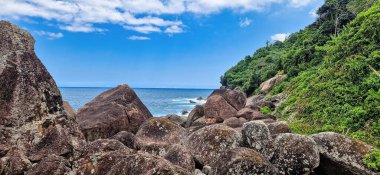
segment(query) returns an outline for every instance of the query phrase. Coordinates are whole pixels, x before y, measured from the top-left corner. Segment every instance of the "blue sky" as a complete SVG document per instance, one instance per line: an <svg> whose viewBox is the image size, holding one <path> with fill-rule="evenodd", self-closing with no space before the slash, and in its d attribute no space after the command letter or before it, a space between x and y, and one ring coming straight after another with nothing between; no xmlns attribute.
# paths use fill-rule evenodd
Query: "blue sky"
<svg viewBox="0 0 380 175"><path fill-rule="evenodd" d="M10 0L1 2L0 19L9 20L26 29L35 37L37 54L54 78L59 86L72 87L111 87L120 84L128 84L135 87L170 88L216 88L220 86L219 77L227 70L247 55L251 55L255 50L265 45L266 41L282 40L290 33L296 32L314 21L316 16L312 13L324 2L320 0L162 0L73 0L62 1L50 0Z"/></svg>

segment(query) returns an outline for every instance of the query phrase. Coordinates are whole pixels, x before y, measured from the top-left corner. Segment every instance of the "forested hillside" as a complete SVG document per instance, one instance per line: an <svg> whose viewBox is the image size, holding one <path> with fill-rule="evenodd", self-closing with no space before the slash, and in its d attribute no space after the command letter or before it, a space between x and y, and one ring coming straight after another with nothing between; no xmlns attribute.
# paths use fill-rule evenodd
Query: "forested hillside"
<svg viewBox="0 0 380 175"><path fill-rule="evenodd" d="M378 147L380 146L380 74L376 71L380 70L380 1L368 0L326 0L325 4L317 11L319 17L314 23L302 30L289 36L284 42L275 42L257 50L252 56L248 56L225 73L221 78L221 83L226 86L243 90L249 95L255 95L261 83L277 74L286 74L287 78L270 92L269 96L282 96L282 103L272 114L289 122L294 132L307 134L324 131L333 131L345 134L362 140ZM375 167L380 168L379 159L377 165L371 164ZM379 152L375 156L380 159Z"/></svg>

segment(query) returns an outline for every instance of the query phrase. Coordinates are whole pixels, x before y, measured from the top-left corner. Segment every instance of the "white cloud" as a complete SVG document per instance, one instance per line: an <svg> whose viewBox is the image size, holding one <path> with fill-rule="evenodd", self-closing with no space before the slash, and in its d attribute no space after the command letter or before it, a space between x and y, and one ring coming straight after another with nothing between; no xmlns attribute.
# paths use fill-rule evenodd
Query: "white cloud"
<svg viewBox="0 0 380 175"><path fill-rule="evenodd" d="M148 37L142 36L138 36L134 35L127 38L130 40L150 40L150 38Z"/></svg>
<svg viewBox="0 0 380 175"><path fill-rule="evenodd" d="M40 36L45 36L49 39L53 40L54 39L58 39L64 37L64 36L63 34L59 32L60 33L56 33L44 31L35 31L33 32Z"/></svg>
<svg viewBox="0 0 380 175"><path fill-rule="evenodd" d="M11 19L36 18L47 20L49 24L54 24L63 30L67 30L73 32L99 32L107 30L98 26L101 24L113 24L123 26L128 30L132 30L143 33L159 32L163 31L167 33L182 33L184 25L181 20L171 19L185 13L200 14L204 14L216 13L223 10L229 10L241 12L254 11L259 11L273 4L291 4L292 7L299 7L306 6L314 0L0 0L0 18Z"/></svg>
<svg viewBox="0 0 380 175"><path fill-rule="evenodd" d="M252 22L252 20L248 18L245 18L241 20L240 23L240 27L242 27L242 28L250 26Z"/></svg>
<svg viewBox="0 0 380 175"><path fill-rule="evenodd" d="M282 42L286 40L290 34L288 33L280 33L278 34L272 35L271 38L272 41L281 41Z"/></svg>
<svg viewBox="0 0 380 175"><path fill-rule="evenodd" d="M317 13L318 8L316 8L312 9L309 13L309 15L313 17L314 18L318 18L319 16Z"/></svg>

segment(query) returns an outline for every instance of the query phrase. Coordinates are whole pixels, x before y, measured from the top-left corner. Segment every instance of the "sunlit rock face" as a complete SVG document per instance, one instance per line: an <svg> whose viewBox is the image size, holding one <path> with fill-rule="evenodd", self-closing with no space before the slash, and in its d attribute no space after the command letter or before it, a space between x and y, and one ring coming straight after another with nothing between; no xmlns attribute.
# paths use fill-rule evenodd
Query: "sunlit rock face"
<svg viewBox="0 0 380 175"><path fill-rule="evenodd" d="M14 25L4 21L0 21L0 157L0 166L4 174L19 174L30 168L33 162L38 162L48 155L62 156L67 160L71 160L80 155L81 148L84 143L84 139L76 123L73 118L67 116L62 107L62 98L54 80L34 52L34 39L30 34Z"/></svg>

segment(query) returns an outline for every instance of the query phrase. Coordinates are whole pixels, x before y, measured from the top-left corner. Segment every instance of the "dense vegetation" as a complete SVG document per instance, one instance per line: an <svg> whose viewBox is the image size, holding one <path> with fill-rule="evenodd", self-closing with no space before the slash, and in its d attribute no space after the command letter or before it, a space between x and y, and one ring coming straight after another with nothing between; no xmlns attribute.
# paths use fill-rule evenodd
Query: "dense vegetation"
<svg viewBox="0 0 380 175"><path fill-rule="evenodd" d="M313 24L298 32L293 34L284 42L276 42L260 49L255 52L252 57L248 56L224 74L221 78L221 84L240 89L250 95L254 94L261 83L271 77L280 72L287 74L287 78L273 89L270 95L279 95L284 97L284 101L274 113L280 118L290 121L294 132L309 134L324 131L333 131L342 133L380 147L380 74L375 70L380 70L380 1L368 0L327 0L323 6L317 12L320 17ZM365 159L367 164L376 170L380 169L380 158L378 150Z"/></svg>

